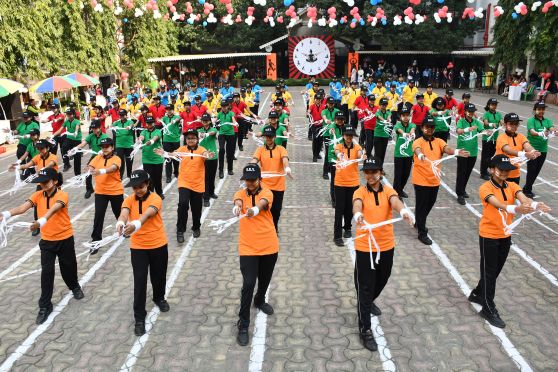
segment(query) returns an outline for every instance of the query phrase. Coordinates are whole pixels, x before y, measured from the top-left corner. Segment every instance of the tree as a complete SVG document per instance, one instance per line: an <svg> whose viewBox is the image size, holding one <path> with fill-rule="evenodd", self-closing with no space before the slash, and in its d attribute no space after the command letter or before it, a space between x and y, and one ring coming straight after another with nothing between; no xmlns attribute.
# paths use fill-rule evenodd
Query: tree
<svg viewBox="0 0 558 372"><path fill-rule="evenodd" d="M556 47L558 44L558 33L555 26L558 25L558 10L554 7L547 13L538 12L531 17L532 20L533 30L529 43L529 49L530 49L538 67L545 69L555 67L558 65L558 48Z"/></svg>
<svg viewBox="0 0 558 372"><path fill-rule="evenodd" d="M529 36L531 32L532 17L530 12L525 16L519 16L515 21L512 17L513 8L515 5L515 0L500 0L499 4L506 12L496 19L494 30L494 42L495 52L493 57L493 61L508 66L516 65L525 59L525 53L529 45Z"/></svg>

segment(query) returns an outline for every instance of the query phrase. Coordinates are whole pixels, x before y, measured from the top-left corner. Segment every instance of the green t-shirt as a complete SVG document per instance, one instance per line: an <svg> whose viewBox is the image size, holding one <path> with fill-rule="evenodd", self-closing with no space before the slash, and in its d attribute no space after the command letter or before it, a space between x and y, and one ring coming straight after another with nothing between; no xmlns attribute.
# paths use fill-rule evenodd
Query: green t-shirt
<svg viewBox="0 0 558 372"><path fill-rule="evenodd" d="M285 112L284 112L279 116L278 121L280 124L284 124L285 122L289 117L289 115Z"/></svg>
<svg viewBox="0 0 558 372"><path fill-rule="evenodd" d="M432 114L440 111L434 109L429 110L430 117L431 115L433 119L435 124L435 128L434 132L437 133L443 132L447 132L450 130L449 125L451 121L451 118L444 119L440 118L440 116L447 117L451 115L451 111L449 110L442 110L443 114L435 116Z"/></svg>
<svg viewBox="0 0 558 372"><path fill-rule="evenodd" d="M104 138L108 138L107 134L101 133L98 137L93 133L91 133L86 136L85 141L89 146L91 150L98 153L101 149L100 145L100 141Z"/></svg>
<svg viewBox="0 0 558 372"><path fill-rule="evenodd" d="M410 133L412 129L416 128L416 125L410 122L409 122L407 126L403 126L402 122L397 122L394 128L394 132L396 135L396 141L394 149L394 157L413 157L412 140L409 144L405 149L401 150L401 146L407 141L403 136L403 135L398 132L399 129L406 133Z"/></svg>
<svg viewBox="0 0 558 372"><path fill-rule="evenodd" d="M134 141L133 129L127 130L123 129L121 130L116 130L115 133L116 139L116 143L115 148L123 148L128 149L133 147ZM113 127L124 128L128 127L132 128L134 127L134 123L131 119L124 122L120 120L116 120L112 125Z"/></svg>
<svg viewBox="0 0 558 372"><path fill-rule="evenodd" d="M322 118L324 115L328 121L329 120L332 123L334 123L336 113L340 111L336 108L330 111L327 107L326 109L322 110L321 114ZM323 123L324 125L327 123Z"/></svg>
<svg viewBox="0 0 558 372"><path fill-rule="evenodd" d="M172 143L179 143L180 141L182 130L180 123L181 116L175 115L171 118L166 115L161 119L165 124L172 123L167 128L170 134L163 134L163 142Z"/></svg>
<svg viewBox="0 0 558 372"><path fill-rule="evenodd" d="M200 133L215 133L215 135L207 135L200 141L199 145L203 147L208 151L214 153L214 156L210 159L207 160L214 160L218 158L217 151L217 129L213 127L209 127L207 130L203 127L202 127L197 130L199 134Z"/></svg>
<svg viewBox="0 0 558 372"><path fill-rule="evenodd" d="M153 129L152 131L144 130L139 135L143 137L143 144L147 143L150 140L154 137L158 137L154 144L142 147L142 162L145 164L161 164L164 162L164 158L153 151L153 150L158 148L162 148L162 140L161 142L162 133L160 129Z"/></svg>
<svg viewBox="0 0 558 372"><path fill-rule="evenodd" d="M342 126L338 126L334 123L327 125L324 134L323 132L323 137L329 140L328 150L326 155L327 157L327 162L332 163L336 158L334 150L335 145L341 142L332 143L337 139L342 138ZM330 129L335 129L335 137L330 133Z"/></svg>
<svg viewBox="0 0 558 372"><path fill-rule="evenodd" d="M27 122L29 123L21 122L19 123L16 129L19 135L21 136L28 135L29 133L32 129L36 129L40 130L40 128L38 124L34 121ZM20 138L18 143L27 147L32 142L31 138Z"/></svg>
<svg viewBox="0 0 558 372"><path fill-rule="evenodd" d="M74 133L76 132L76 128L80 127L81 125L80 121L76 119L75 119L71 121L71 122L67 120L63 122L63 127L66 128L66 132L67 132L66 138L73 140L81 141L82 139L82 135L81 128L77 129L77 133L75 136Z"/></svg>
<svg viewBox="0 0 558 372"><path fill-rule="evenodd" d="M219 120L219 124L220 128L219 131L219 135L235 135L234 126L230 124L224 124L227 123L232 123L233 121L234 113L231 111L225 113L221 111L217 115L217 119Z"/></svg>
<svg viewBox="0 0 558 372"><path fill-rule="evenodd" d="M539 132L553 128L553 124L548 118L544 118L541 120L535 117L530 117L527 122L527 138L529 142L533 147L537 151L546 153L548 150L548 140L547 140L540 136L533 136L530 132L531 128L532 129L537 132Z"/></svg>
<svg viewBox="0 0 558 372"><path fill-rule="evenodd" d="M387 109L385 113L380 110L378 110L375 115L377 119L376 122L376 126L374 130L374 136L376 137L387 138L391 136L389 134L386 130L391 127L391 123L385 123L391 115L391 111Z"/></svg>
<svg viewBox="0 0 558 372"><path fill-rule="evenodd" d="M31 142L31 143L27 145L26 150L31 158L35 157L40 152L36 149L35 144L36 143Z"/></svg>
<svg viewBox="0 0 558 372"><path fill-rule="evenodd" d="M275 132L276 136L281 136L285 136L286 128L286 127L282 125L278 125ZM278 138L276 137L274 143L277 145L283 145L284 142L286 144L287 139L285 138ZM261 133L263 133L264 129L267 127L271 127L271 125L264 125L266 126L262 127Z"/></svg>
<svg viewBox="0 0 558 372"><path fill-rule="evenodd" d="M497 111L493 113L487 110L482 117L484 128L490 130L494 129L498 129L500 124L499 124L503 118L502 114ZM495 143L500 132L497 130L492 136L490 141ZM483 135L481 140L485 141L488 139L489 135ZM488 123L486 125L484 122L485 119Z"/></svg>
<svg viewBox="0 0 558 372"><path fill-rule="evenodd" d="M471 139L466 139L471 137L484 130L484 126L478 119L474 118L470 124L465 118L461 118L457 124L457 129L463 129L468 128L473 126L477 126L477 129L458 135L457 145L457 149L463 149L469 152L471 157L476 157L478 153L478 137Z"/></svg>

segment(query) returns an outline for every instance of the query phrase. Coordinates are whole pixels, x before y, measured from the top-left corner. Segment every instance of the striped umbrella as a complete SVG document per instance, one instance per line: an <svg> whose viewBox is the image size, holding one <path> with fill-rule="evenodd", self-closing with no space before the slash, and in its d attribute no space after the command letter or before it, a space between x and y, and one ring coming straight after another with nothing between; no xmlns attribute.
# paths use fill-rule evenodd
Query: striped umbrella
<svg viewBox="0 0 558 372"><path fill-rule="evenodd" d="M95 85L101 83L98 79L86 74L78 73L74 73L63 76L73 79L78 82L82 86L90 86Z"/></svg>
<svg viewBox="0 0 558 372"><path fill-rule="evenodd" d="M21 90L24 86L24 85L15 81L7 79L1 78L0 81L0 98L4 97L17 91Z"/></svg>
<svg viewBox="0 0 558 372"><path fill-rule="evenodd" d="M29 90L32 92L40 93L44 93L57 92L71 89L75 87L79 87L80 83L68 77L54 76L37 83L32 86Z"/></svg>

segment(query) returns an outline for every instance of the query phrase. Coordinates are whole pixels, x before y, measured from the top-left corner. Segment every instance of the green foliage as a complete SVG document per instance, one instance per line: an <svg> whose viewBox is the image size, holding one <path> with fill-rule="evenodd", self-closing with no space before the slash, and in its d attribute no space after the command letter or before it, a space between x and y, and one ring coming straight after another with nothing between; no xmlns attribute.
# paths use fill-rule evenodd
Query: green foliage
<svg viewBox="0 0 558 372"><path fill-rule="evenodd" d="M512 17L513 8L516 4L514 0L500 0L498 4L505 10L505 13L496 19L494 30L494 39L495 53L492 60L497 63L501 63L507 66L511 66L519 63L525 59L525 53L529 44L529 36L531 28L531 11L525 16L521 16L515 20Z"/></svg>
<svg viewBox="0 0 558 372"><path fill-rule="evenodd" d="M558 63L558 48L556 47L558 44L558 34L556 27L558 24L558 10L553 6L546 15L540 11L533 15L532 18L533 32L529 44L530 49L539 67L544 68L555 67Z"/></svg>

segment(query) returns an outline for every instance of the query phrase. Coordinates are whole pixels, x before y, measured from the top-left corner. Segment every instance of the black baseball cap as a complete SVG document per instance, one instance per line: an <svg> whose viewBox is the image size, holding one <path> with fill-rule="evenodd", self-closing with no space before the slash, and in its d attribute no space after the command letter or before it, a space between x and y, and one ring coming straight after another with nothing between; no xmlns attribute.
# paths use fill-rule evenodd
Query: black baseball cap
<svg viewBox="0 0 558 372"><path fill-rule="evenodd" d="M462 99L469 98L471 98L471 93L467 92L464 92L462 96Z"/></svg>
<svg viewBox="0 0 558 372"><path fill-rule="evenodd" d="M452 96L454 94L453 89L448 89L450 88L446 89L446 95L448 95Z"/></svg>
<svg viewBox="0 0 558 372"><path fill-rule="evenodd" d="M256 164L255 163L251 163L251 164L246 165L243 170L243 174L242 175L241 180L251 180L260 179L261 177L261 171L260 167Z"/></svg>
<svg viewBox="0 0 558 372"><path fill-rule="evenodd" d="M206 96L213 96L213 92L212 91L208 91L206 94Z"/></svg>
<svg viewBox="0 0 558 372"><path fill-rule="evenodd" d="M422 123L423 126L434 126L436 125L434 119L430 116L426 116L428 117L425 117Z"/></svg>
<svg viewBox="0 0 558 372"><path fill-rule="evenodd" d="M68 108L65 110L65 114L68 115L74 115L75 117L75 110L71 108Z"/></svg>
<svg viewBox="0 0 558 372"><path fill-rule="evenodd" d="M464 110L470 112L475 112L477 110L474 104L470 103L469 103L464 106Z"/></svg>
<svg viewBox="0 0 558 372"><path fill-rule="evenodd" d="M58 173L55 169L51 167L47 167L40 170L37 177L30 182L35 183L41 183L46 182L50 180L58 180Z"/></svg>
<svg viewBox="0 0 558 372"><path fill-rule="evenodd" d="M379 102L380 105L388 105L389 102L388 99L384 98L381 98Z"/></svg>
<svg viewBox="0 0 558 372"><path fill-rule="evenodd" d="M119 116L125 116L127 115L127 111L124 109L120 109L118 112Z"/></svg>
<svg viewBox="0 0 558 372"><path fill-rule="evenodd" d="M186 106L191 106L191 102L188 100L187 100L183 102L183 105Z"/></svg>
<svg viewBox="0 0 558 372"><path fill-rule="evenodd" d="M410 80L409 83L410 84L415 84L415 81L414 80Z"/></svg>
<svg viewBox="0 0 558 372"><path fill-rule="evenodd" d="M358 85L358 81L351 81L351 83L349 84L354 85Z"/></svg>
<svg viewBox="0 0 558 372"><path fill-rule="evenodd" d="M284 105L285 102L284 101L282 98L279 98L274 101L274 105L275 105L279 104Z"/></svg>
<svg viewBox="0 0 558 372"><path fill-rule="evenodd" d="M159 98L161 97L157 95L152 98L155 100L159 100L159 102L161 98Z"/></svg>
<svg viewBox="0 0 558 372"><path fill-rule="evenodd" d="M203 115L202 113L201 120L204 121L211 121L211 115L208 113L204 113Z"/></svg>
<svg viewBox="0 0 558 372"><path fill-rule="evenodd" d="M155 121L154 117L150 116L146 116L148 117L145 119L146 124L154 124L155 122Z"/></svg>
<svg viewBox="0 0 558 372"><path fill-rule="evenodd" d="M101 128L101 124L100 120L96 119L93 119L90 124L90 129Z"/></svg>
<svg viewBox="0 0 558 372"><path fill-rule="evenodd" d="M411 110L407 105L406 105L405 104L399 112L400 116L402 114L410 114Z"/></svg>
<svg viewBox="0 0 558 372"><path fill-rule="evenodd" d="M543 102L536 102L534 105L534 106L533 110L538 109L545 109L547 107L545 103Z"/></svg>
<svg viewBox="0 0 558 372"><path fill-rule="evenodd" d="M58 109L59 107L59 105L57 104L51 104L50 103L49 108L54 109Z"/></svg>
<svg viewBox="0 0 558 372"><path fill-rule="evenodd" d="M510 162L510 158L508 156L501 154L502 155L497 155L493 157L490 161L489 167L493 168L497 168L501 170L513 170L518 169Z"/></svg>
<svg viewBox="0 0 558 372"><path fill-rule="evenodd" d="M119 104L119 101L116 99L115 99L110 102L113 104Z"/></svg>
<svg viewBox="0 0 558 372"><path fill-rule="evenodd" d="M35 128L33 130L32 128L29 132L29 135L40 135L40 130Z"/></svg>
<svg viewBox="0 0 558 372"><path fill-rule="evenodd" d="M146 171L142 169L137 169L139 170L134 170L131 175L129 182L124 186L127 187L132 187L137 186L141 184L150 180L150 176L149 175Z"/></svg>
<svg viewBox="0 0 558 372"><path fill-rule="evenodd" d="M328 97L327 99L327 103L330 104L330 103L333 104L335 103L335 99L332 97Z"/></svg>
<svg viewBox="0 0 558 372"><path fill-rule="evenodd" d="M276 132L275 128L274 128L270 126L267 126L263 128L262 132L262 136L267 137L274 137L276 136Z"/></svg>
<svg viewBox="0 0 558 372"><path fill-rule="evenodd" d="M431 88L434 86L430 83L428 83L427 86L427 88Z"/></svg>
<svg viewBox="0 0 558 372"><path fill-rule="evenodd" d="M199 137L199 134L197 130L193 128L189 128L185 133L186 138L189 135L196 135L194 136Z"/></svg>
<svg viewBox="0 0 558 372"><path fill-rule="evenodd" d="M99 144L101 147L108 146L114 146L114 142L112 138L106 137L107 138L102 138Z"/></svg>
<svg viewBox="0 0 558 372"><path fill-rule="evenodd" d="M487 106L493 104L497 104L499 103L497 99L495 98L490 98L489 100L488 98L487 105Z"/></svg>
<svg viewBox="0 0 558 372"><path fill-rule="evenodd" d="M358 136L355 129L352 125L345 125L343 128L342 133L343 135L347 134L346 135Z"/></svg>
<svg viewBox="0 0 558 372"><path fill-rule="evenodd" d="M339 119L346 120L345 114L343 112L339 111L335 113L335 119Z"/></svg>
<svg viewBox="0 0 558 372"><path fill-rule="evenodd" d="M419 92L416 96L416 98L417 100L423 98L424 98L424 94L420 93Z"/></svg>
<svg viewBox="0 0 558 372"><path fill-rule="evenodd" d="M375 157L370 157L365 160L361 169L362 171L371 170L382 170L383 166L382 162L379 158Z"/></svg>
<svg viewBox="0 0 558 372"><path fill-rule="evenodd" d="M196 100L201 100L201 96L199 95L195 95L194 98Z"/></svg>
<svg viewBox="0 0 558 372"><path fill-rule="evenodd" d="M169 104L166 106L166 110L174 110L174 106L173 104Z"/></svg>
<svg viewBox="0 0 558 372"><path fill-rule="evenodd" d="M441 97L437 97L433 102L433 107L435 107L435 108L439 106L440 105L444 105L445 107L445 100Z"/></svg>
<svg viewBox="0 0 558 372"><path fill-rule="evenodd" d="M233 98L239 98L240 97L240 93L236 92L232 94Z"/></svg>
<svg viewBox="0 0 558 372"><path fill-rule="evenodd" d="M370 102L370 100L374 101L376 98L374 94L370 94L366 97L369 99Z"/></svg>
<svg viewBox="0 0 558 372"><path fill-rule="evenodd" d="M517 114L513 113L509 113L504 116L504 122L518 122L522 121Z"/></svg>
<svg viewBox="0 0 558 372"><path fill-rule="evenodd" d="M149 111L149 110L148 106L144 105L143 104L140 108L140 111Z"/></svg>
<svg viewBox="0 0 558 372"><path fill-rule="evenodd" d="M40 148L46 148L50 147L50 143L46 140L45 139L41 139L37 141L36 140L35 146L37 149Z"/></svg>
<svg viewBox="0 0 558 372"><path fill-rule="evenodd" d="M221 100L221 106L227 106L229 105L229 101L225 98Z"/></svg>
<svg viewBox="0 0 558 372"><path fill-rule="evenodd" d="M278 118L279 116L277 112L275 111L270 111L268 115L268 118Z"/></svg>

